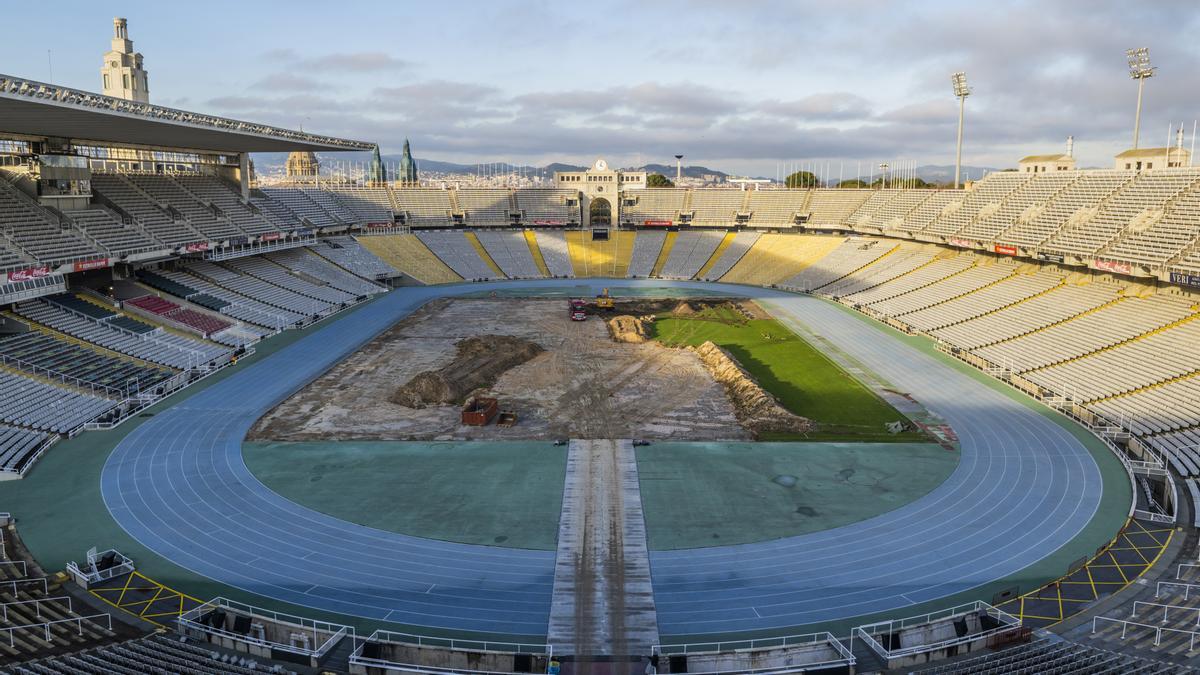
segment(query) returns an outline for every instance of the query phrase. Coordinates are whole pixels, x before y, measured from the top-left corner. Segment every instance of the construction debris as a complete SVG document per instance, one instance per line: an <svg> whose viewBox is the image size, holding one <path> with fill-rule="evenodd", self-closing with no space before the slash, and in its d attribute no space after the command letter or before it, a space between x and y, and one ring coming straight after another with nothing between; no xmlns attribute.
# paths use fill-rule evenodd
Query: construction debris
<svg viewBox="0 0 1200 675"><path fill-rule="evenodd" d="M764 432L805 433L813 427L811 421L787 410L770 394L760 387L732 356L709 340L697 347L688 349L695 352L714 379L724 385L740 422L746 428L756 435Z"/></svg>

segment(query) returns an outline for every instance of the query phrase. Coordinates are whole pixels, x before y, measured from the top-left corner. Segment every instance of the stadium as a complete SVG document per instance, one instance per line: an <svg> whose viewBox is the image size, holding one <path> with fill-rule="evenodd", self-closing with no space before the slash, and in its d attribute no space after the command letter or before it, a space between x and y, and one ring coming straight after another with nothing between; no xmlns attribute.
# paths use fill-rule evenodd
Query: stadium
<svg viewBox="0 0 1200 675"><path fill-rule="evenodd" d="M1200 174L1183 142L1116 153L1111 168L1077 168L1070 142L1065 154L1035 155L963 185L924 186L900 179L861 187L754 180L716 187L656 186L645 168L616 168L600 157L535 185L497 186L423 180L409 148L390 170L375 143L150 104L147 75L123 19L115 19L102 94L0 73L0 546L0 671L15 673L1188 673L1200 657ZM256 176L254 153L288 153L280 181ZM372 153L357 174L327 168L342 153ZM953 80L960 107L970 92L960 72ZM1130 64L1136 77L1147 55L1131 50Z"/></svg>

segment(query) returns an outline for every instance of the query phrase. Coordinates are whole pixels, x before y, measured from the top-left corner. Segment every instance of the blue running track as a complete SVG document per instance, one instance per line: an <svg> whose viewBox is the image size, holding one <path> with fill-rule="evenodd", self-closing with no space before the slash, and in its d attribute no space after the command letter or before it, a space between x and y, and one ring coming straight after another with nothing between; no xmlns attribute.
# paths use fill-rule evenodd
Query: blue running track
<svg viewBox="0 0 1200 675"><path fill-rule="evenodd" d="M955 594L1018 572L1066 544L1088 524L1100 503L1103 487L1100 471L1087 449L1065 429L1043 415L821 300L765 289L690 282L602 280L597 285L704 289L758 298L782 321L800 321L946 419L960 436L962 461L947 481L926 496L884 515L833 530L756 544L651 553L651 566L661 634L674 635L776 629L894 610ZM187 569L238 589L318 610L421 626L496 633L544 635L547 630L555 553L458 544L397 534L355 525L297 505L266 488L245 467L240 451L245 434L259 417L426 301L439 297L497 289L579 287L560 279L399 289L324 327L154 417L127 436L110 455L102 475L102 495L115 520L143 545Z"/></svg>

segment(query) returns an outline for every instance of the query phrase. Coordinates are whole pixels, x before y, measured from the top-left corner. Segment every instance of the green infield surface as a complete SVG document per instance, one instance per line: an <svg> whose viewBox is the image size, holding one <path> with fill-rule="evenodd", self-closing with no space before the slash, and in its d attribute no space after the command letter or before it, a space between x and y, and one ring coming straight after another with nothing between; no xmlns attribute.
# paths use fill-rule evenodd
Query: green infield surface
<svg viewBox="0 0 1200 675"><path fill-rule="evenodd" d="M887 423L905 419L903 415L807 342L774 319L750 319L731 306L717 306L686 316L661 314L653 324L653 337L668 346L695 346L710 341L729 352L761 387L776 397L785 408L816 423L816 428L802 437L791 435L763 435L762 440L852 441L867 442L919 442L928 440L924 434L914 431L891 434L884 428Z"/></svg>
<svg viewBox="0 0 1200 675"><path fill-rule="evenodd" d="M956 468L960 453L929 443L775 443L769 442L659 443L636 449L641 493L650 549L660 550L741 544L799 535L847 525L885 513L918 499L942 483Z"/></svg>
<svg viewBox="0 0 1200 675"><path fill-rule="evenodd" d="M555 550L566 467L567 449L546 441L466 442L321 441L244 443L242 452L248 469L267 486L287 498L315 510L354 523L383 530L460 543L549 550Z"/></svg>

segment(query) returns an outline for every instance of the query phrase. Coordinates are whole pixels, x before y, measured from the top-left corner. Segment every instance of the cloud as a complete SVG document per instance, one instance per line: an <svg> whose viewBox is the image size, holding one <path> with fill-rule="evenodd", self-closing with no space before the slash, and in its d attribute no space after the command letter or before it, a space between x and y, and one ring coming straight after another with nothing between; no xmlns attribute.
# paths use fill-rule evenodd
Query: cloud
<svg viewBox="0 0 1200 675"><path fill-rule="evenodd" d="M384 52L374 51L370 52L337 53L311 58L302 62L302 66L312 70L366 73L384 71L393 71L408 68L411 64L406 61L398 59Z"/></svg>
<svg viewBox="0 0 1200 675"><path fill-rule="evenodd" d="M272 73L261 79L252 86L254 90L270 92L291 91L314 91L331 88L329 85L308 77L287 72Z"/></svg>

